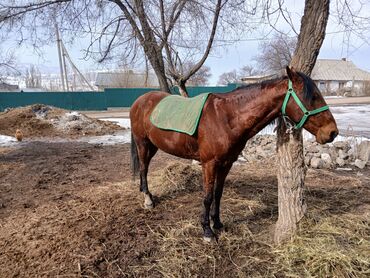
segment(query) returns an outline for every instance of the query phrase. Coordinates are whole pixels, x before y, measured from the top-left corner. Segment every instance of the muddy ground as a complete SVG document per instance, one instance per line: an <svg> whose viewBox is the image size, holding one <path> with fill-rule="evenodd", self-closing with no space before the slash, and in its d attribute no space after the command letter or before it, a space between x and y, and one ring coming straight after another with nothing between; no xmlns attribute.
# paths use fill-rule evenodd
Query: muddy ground
<svg viewBox="0 0 370 278"><path fill-rule="evenodd" d="M128 144L109 146L93 145L85 143L53 143L31 142L18 148L0 148L0 277L266 277L325 277L329 272L339 277L367 277L369 264L366 257L369 247L370 168L346 172L309 169L306 181L307 185L308 220L302 224L301 233L311 234L297 238L306 245L319 246L329 233L331 242L324 243L330 247L323 267L315 265L318 251L312 249L313 255L303 250L286 252L273 246L271 236L273 224L277 219L277 184L274 161L262 161L257 164L235 165L228 178L222 202L222 218L226 227L217 241L210 244L203 242L199 221L202 199L201 188L199 184L200 170L188 162L160 152L152 160L150 172L150 187L156 196L156 207L152 210L143 209L143 199L131 179ZM182 174L189 187L179 185L178 180ZM336 230L324 228L331 220ZM340 263L346 255L350 264ZM307 238L313 241L307 245ZM292 254L293 259L285 254Z"/></svg>

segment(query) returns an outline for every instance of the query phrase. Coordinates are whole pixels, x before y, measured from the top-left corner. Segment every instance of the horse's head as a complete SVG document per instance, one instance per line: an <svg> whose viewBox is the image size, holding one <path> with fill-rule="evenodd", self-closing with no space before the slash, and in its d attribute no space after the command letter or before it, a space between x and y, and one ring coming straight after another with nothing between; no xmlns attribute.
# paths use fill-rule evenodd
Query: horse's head
<svg viewBox="0 0 370 278"><path fill-rule="evenodd" d="M288 67L286 69L289 80L286 96L283 105L282 110L283 116L288 118L296 124L292 128L299 128L303 127L316 137L316 142L323 144L332 142L338 134L337 126L335 120L319 90L311 78Z"/></svg>

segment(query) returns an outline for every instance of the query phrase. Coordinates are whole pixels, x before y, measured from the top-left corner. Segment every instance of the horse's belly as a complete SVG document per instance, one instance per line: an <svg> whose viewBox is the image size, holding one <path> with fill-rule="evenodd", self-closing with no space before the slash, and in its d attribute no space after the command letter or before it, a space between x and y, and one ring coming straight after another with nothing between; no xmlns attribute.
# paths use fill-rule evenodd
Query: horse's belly
<svg viewBox="0 0 370 278"><path fill-rule="evenodd" d="M177 132L162 130L155 128L149 134L149 138L152 143L160 149L165 152L182 158L193 159L199 160L199 156L197 139L189 135Z"/></svg>

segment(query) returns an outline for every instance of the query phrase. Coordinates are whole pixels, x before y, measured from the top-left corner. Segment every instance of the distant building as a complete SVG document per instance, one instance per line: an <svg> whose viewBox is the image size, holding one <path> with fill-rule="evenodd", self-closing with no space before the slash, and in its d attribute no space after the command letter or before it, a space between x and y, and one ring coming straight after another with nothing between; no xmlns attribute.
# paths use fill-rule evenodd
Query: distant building
<svg viewBox="0 0 370 278"><path fill-rule="evenodd" d="M17 85L13 85L3 82L0 81L0 92L19 92L19 86Z"/></svg>
<svg viewBox="0 0 370 278"><path fill-rule="evenodd" d="M95 84L99 90L103 90L106 88L122 88L155 87L160 87L156 76L152 73L147 74L147 75L143 72L135 72L131 70L122 70L124 71L105 72L101 72L97 73Z"/></svg>
<svg viewBox="0 0 370 278"><path fill-rule="evenodd" d="M355 96L370 95L370 73L355 66L354 63L343 58L342 60L326 59L318 59L311 74L311 77L324 95L340 95ZM276 77L279 73L273 74L250 76L241 78L242 83L249 84L259 82Z"/></svg>
<svg viewBox="0 0 370 278"><path fill-rule="evenodd" d="M249 76L241 78L241 81L245 84L251 84L261 82L265 80L271 79L275 77L275 75L273 74L268 74L266 75L259 75Z"/></svg>
<svg viewBox="0 0 370 278"><path fill-rule="evenodd" d="M318 87L323 94L332 95L345 95L360 96L370 93L370 73L358 68L354 63L344 58L340 60L318 59L312 72L311 77L315 82Z"/></svg>

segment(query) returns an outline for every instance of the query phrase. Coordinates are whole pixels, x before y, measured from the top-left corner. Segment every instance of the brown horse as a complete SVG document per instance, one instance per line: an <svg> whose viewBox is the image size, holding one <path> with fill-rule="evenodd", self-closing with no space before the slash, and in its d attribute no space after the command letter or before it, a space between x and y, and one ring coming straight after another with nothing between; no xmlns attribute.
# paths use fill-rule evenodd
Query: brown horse
<svg viewBox="0 0 370 278"><path fill-rule="evenodd" d="M210 209L214 198L215 202L211 214L214 229L221 229L223 225L220 220L220 202L226 177L232 165L246 144L247 140L256 134L275 119L282 114L282 106L288 90L288 84L292 84L293 88L301 103L308 110L320 109L313 115L308 115L303 127L316 137L316 141L322 144L332 142L338 133L336 123L323 98L313 81L305 75L287 67L287 76L253 85L238 88L232 92L221 94L210 94L203 108L197 132L192 136L182 133L160 129L151 124L150 116L157 103L170 94L163 92L150 92L138 98L132 106L130 112L132 138L131 147L132 164L134 173L140 172L140 189L145 195L144 207L151 209L154 205L152 197L148 189L147 178L148 167L151 159L159 149L176 156L200 161L202 166L204 197L204 211L201 220L205 240L211 240L214 234L210 226ZM289 97L284 114L293 122L298 123L305 115L294 99Z"/></svg>

